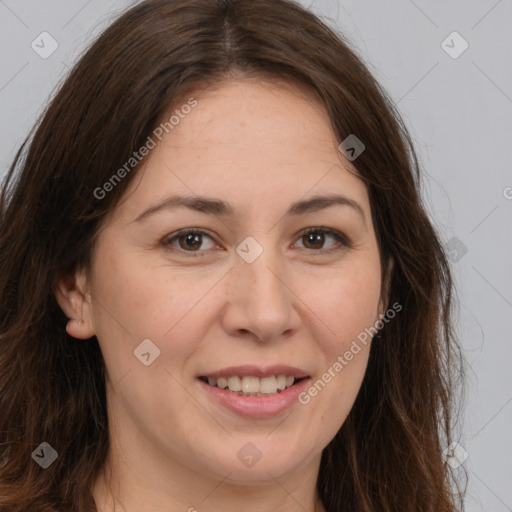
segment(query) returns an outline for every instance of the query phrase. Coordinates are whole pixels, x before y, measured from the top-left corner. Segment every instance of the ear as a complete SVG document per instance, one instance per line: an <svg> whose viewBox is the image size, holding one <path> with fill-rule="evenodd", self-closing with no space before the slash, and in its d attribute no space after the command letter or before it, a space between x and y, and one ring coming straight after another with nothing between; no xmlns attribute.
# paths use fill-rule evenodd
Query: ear
<svg viewBox="0 0 512 512"><path fill-rule="evenodd" d="M58 282L54 291L58 304L69 319L66 329L67 333L74 338L83 339L88 339L95 335L95 331L92 313L92 303L90 295L86 291L86 278L84 270L77 270L74 275L69 274L61 278Z"/></svg>
<svg viewBox="0 0 512 512"><path fill-rule="evenodd" d="M389 306L389 296L391 277L392 271L394 267L394 260L390 257L388 264L387 270L385 274L385 279L382 287L382 291L381 298L379 304L379 318L384 315L387 310Z"/></svg>

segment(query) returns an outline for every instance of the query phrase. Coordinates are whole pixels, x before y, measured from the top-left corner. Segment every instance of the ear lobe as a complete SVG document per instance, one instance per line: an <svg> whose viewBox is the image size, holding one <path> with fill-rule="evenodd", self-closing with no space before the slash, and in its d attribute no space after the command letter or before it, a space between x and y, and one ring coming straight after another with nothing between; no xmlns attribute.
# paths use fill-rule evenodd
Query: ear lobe
<svg viewBox="0 0 512 512"><path fill-rule="evenodd" d="M74 275L68 274L62 277L58 282L55 288L54 293L57 301L60 307L69 320L66 329L67 333L74 338L83 339L87 339L95 335L94 325L92 321L92 305L85 290L85 276L83 271L79 270Z"/></svg>

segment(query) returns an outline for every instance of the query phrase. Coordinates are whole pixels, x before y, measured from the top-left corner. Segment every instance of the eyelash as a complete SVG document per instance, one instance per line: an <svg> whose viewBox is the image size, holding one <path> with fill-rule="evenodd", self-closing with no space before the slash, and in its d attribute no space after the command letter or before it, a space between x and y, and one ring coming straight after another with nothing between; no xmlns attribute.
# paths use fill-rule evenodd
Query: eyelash
<svg viewBox="0 0 512 512"><path fill-rule="evenodd" d="M351 249L353 246L350 240L342 233L336 230L323 226L319 226L317 227L310 227L300 232L298 239L302 238L310 234L326 234L334 236L332 237L339 243L328 249L321 249L317 250L313 249L308 250L317 253L313 256L321 256L345 249ZM166 237L162 240L161 245L167 250L174 252L180 252L187 255L187 257L202 257L206 254L200 254L208 251L189 251L179 248L175 248L171 246L173 241L190 234L194 234L205 235L213 240L213 238L207 233L199 229L187 228Z"/></svg>

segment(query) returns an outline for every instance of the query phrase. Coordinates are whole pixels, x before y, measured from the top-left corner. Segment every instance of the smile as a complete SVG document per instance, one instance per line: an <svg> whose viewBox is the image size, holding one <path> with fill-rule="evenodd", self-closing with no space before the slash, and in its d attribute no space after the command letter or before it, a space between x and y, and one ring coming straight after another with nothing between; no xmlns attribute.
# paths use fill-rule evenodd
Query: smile
<svg viewBox="0 0 512 512"><path fill-rule="evenodd" d="M221 371L199 376L197 380L201 388L215 403L241 416L252 418L267 418L276 416L294 405L298 400L298 396L307 386L311 379L305 371L288 366L278 365L264 370L254 366L243 366L227 368Z"/></svg>
<svg viewBox="0 0 512 512"><path fill-rule="evenodd" d="M217 378L213 377L200 377L203 381L214 387L236 393L240 396L268 396L280 393L292 386L301 379L297 379L293 376L288 376L281 374L260 378L253 376L241 376L221 377Z"/></svg>

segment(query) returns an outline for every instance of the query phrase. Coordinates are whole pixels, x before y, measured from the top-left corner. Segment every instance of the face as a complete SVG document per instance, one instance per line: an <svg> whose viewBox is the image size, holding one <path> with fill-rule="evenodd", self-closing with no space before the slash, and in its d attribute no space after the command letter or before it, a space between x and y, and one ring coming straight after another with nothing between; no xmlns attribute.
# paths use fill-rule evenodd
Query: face
<svg viewBox="0 0 512 512"><path fill-rule="evenodd" d="M292 474L319 460L322 450L340 429L356 398L367 365L370 343L362 344L357 337L376 322L384 310L380 301L381 269L366 187L339 149L324 109L307 91L282 84L245 79L192 94L198 104L157 142L99 235L90 271L85 281L86 299L82 305L87 335L97 335L105 360L110 421L115 435L190 473L247 482ZM168 200L172 195L197 201L189 207ZM310 201L314 196L343 196L338 202ZM240 396L240 386L249 393L264 392L264 396ZM77 337L87 337L75 327L68 328ZM232 391L220 389L227 378ZM295 376L295 384L284 390L278 389L291 382Z"/></svg>

